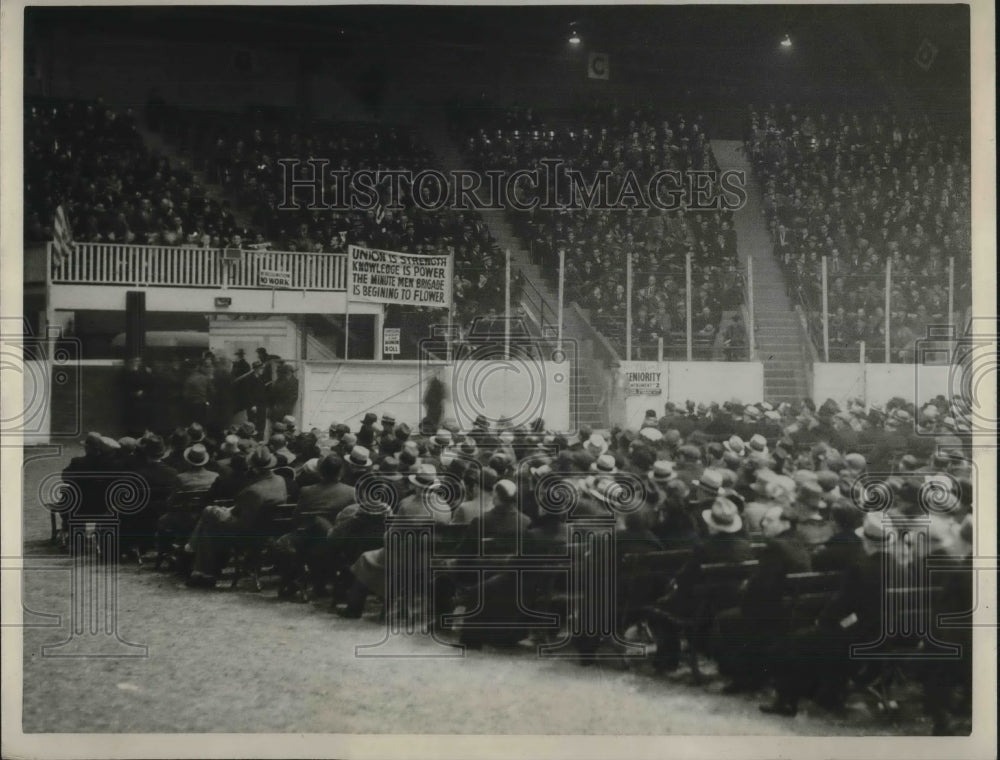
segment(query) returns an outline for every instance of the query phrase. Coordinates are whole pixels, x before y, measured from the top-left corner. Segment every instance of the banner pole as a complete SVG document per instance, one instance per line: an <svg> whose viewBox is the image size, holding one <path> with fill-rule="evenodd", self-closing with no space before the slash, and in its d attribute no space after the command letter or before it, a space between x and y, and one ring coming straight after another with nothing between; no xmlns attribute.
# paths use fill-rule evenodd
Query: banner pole
<svg viewBox="0 0 1000 760"><path fill-rule="evenodd" d="M884 363L889 365L891 356L890 349L890 318L891 296L891 275L892 263L891 259L887 259L886 265L885 284L885 304L884 308L885 314L885 352Z"/></svg>
<svg viewBox="0 0 1000 760"><path fill-rule="evenodd" d="M748 334L749 356L751 361L756 361L755 327L756 323L755 318L754 287L753 260L752 255L747 257L747 293L748 315Z"/></svg>
<svg viewBox="0 0 1000 760"><path fill-rule="evenodd" d="M452 360L453 352L454 308L454 277L453 270L454 255L449 253L447 270L448 279L450 284L449 293L450 293L449 300L447 318L446 360L449 364Z"/></svg>
<svg viewBox="0 0 1000 760"><path fill-rule="evenodd" d="M505 292L504 335L504 355L505 359L509 359L510 355L510 335L511 281L511 256L510 249L507 248L505 254Z"/></svg>
<svg viewBox="0 0 1000 760"><path fill-rule="evenodd" d="M559 254L558 293L557 333L557 346L559 351L562 352L563 346L563 312L564 308L565 260L565 250L560 247Z"/></svg>
<svg viewBox="0 0 1000 760"><path fill-rule="evenodd" d="M689 251L686 255L685 273L686 281L686 337L687 359L690 363L693 359L692 311L692 256Z"/></svg>
<svg viewBox="0 0 1000 760"><path fill-rule="evenodd" d="M632 252L630 248L627 253L626 264L626 360L631 362L632 358Z"/></svg>
<svg viewBox="0 0 1000 760"><path fill-rule="evenodd" d="M828 257L823 255L821 265L822 287L822 314L824 361L829 363L829 315L828 292Z"/></svg>
<svg viewBox="0 0 1000 760"><path fill-rule="evenodd" d="M349 351L349 326L350 308L351 292L353 284L352 267L352 251L355 246L349 246L346 277L347 283L345 294L344 351L344 361L348 361Z"/></svg>

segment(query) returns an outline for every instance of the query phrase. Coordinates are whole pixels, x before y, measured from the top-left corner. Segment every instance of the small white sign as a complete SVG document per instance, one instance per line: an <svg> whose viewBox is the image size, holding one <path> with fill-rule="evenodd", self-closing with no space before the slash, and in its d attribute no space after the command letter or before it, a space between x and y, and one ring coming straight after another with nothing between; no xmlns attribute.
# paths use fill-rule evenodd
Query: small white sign
<svg viewBox="0 0 1000 760"><path fill-rule="evenodd" d="M259 286L278 288L282 287L291 288L291 275L290 271L261 269L259 273Z"/></svg>
<svg viewBox="0 0 1000 760"><path fill-rule="evenodd" d="M401 328L384 328L383 335L383 354L388 355L400 355Z"/></svg>

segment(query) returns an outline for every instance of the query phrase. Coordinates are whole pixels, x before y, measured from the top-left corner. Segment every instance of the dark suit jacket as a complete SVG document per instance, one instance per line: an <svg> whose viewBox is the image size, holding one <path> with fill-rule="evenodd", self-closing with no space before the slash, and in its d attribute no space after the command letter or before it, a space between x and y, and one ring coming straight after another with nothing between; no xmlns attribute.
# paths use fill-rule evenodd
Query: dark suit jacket
<svg viewBox="0 0 1000 760"><path fill-rule="evenodd" d="M882 623L882 607L885 582L883 564L885 560L884 553L878 552L873 555L864 555L858 563L847 570L840 588L818 617L821 629L835 632L850 640L858 642L879 640Z"/></svg>
<svg viewBox="0 0 1000 760"><path fill-rule="evenodd" d="M356 501L355 494L355 489L341 482L326 482L302 487L299 494L296 512L298 514L305 511L321 511L325 513L325 517L332 521L341 510Z"/></svg>
<svg viewBox="0 0 1000 760"><path fill-rule="evenodd" d="M813 569L818 572L843 572L859 564L864 556L861 541L852 530L835 534L823 545L814 552L812 560Z"/></svg>
<svg viewBox="0 0 1000 760"><path fill-rule="evenodd" d="M787 573L810 572L811 566L810 554L793 529L767 541L763 551L758 555L759 566L749 578L742 594L741 603L741 610L745 619L775 620L782 618L782 608L781 601Z"/></svg>
<svg viewBox="0 0 1000 760"><path fill-rule="evenodd" d="M469 524L465 537L459 547L460 555L473 550L483 538L482 553L486 555L507 555L515 553L518 534L525 535L530 524L530 519L515 508L499 509L495 507L484 513L481 518L476 517Z"/></svg>
<svg viewBox="0 0 1000 760"><path fill-rule="evenodd" d="M243 525L251 528L260 525L262 520L267 518L269 510L278 505L286 502L288 495L286 480L273 472L269 472L254 481L236 495L233 513Z"/></svg>

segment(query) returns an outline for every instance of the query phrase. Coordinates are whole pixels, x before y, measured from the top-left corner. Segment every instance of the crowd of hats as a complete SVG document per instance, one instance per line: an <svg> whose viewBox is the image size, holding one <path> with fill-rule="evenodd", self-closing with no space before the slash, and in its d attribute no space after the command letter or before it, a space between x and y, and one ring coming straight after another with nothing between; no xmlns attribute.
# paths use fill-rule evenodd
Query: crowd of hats
<svg viewBox="0 0 1000 760"><path fill-rule="evenodd" d="M873 352L885 347L885 263L892 261L891 318L892 359L912 360L914 339L927 338L927 326L952 322L948 309L948 257L955 257L955 306L961 312L971 305L971 196L968 128L935 121L939 117L888 111L856 113L774 105L750 113L746 139L747 152L764 182L765 205L779 259L784 266L791 290L804 296L814 336L821 336L821 259L828 256L831 359L857 361L860 340Z"/></svg>
<svg viewBox="0 0 1000 760"><path fill-rule="evenodd" d="M566 295L589 311L592 324L623 351L626 327L626 252L632 252L633 344L637 358L656 358L658 338L663 338L668 357L673 346L683 351L686 306L684 266L687 252L693 254L692 309L695 331L701 338L712 339L719 330L723 311L739 309L742 296L735 270L737 263L736 237L730 211L701 211L697 214L649 209L611 211L588 208L565 213L543 206L530 214L512 213L510 218L524 245L540 261L543 273L554 283L558 271L560 250L565 251ZM657 170L717 170L703 119L647 107L636 109L591 106L568 113L504 107L485 109L478 102L474 108L456 109L455 120L463 135L467 155L480 169L512 171L539 166L542 159L563 159L569 167L611 171L610 191L613 196L630 170L642 184Z"/></svg>
<svg viewBox="0 0 1000 760"><path fill-rule="evenodd" d="M404 478L415 489L434 489L445 480L460 484L473 469L486 493L493 492L498 481L507 480L514 486L520 508L533 519L550 507L535 486L543 479L558 481L572 490L574 499L622 507L622 494L614 490L631 479L631 498L644 502L639 512L651 528L672 520L664 511L676 505L697 506L703 526L722 533L742 530L747 502L758 499L785 506L797 519L840 506L870 508L880 498L896 509L972 507L972 468L967 456L967 424L968 406L939 398L916 409L899 398L880 408L852 400L844 410L830 400L817 408L810 402L799 404L666 404L662 416L650 409L638 429L597 431L584 427L572 435L545 430L542 419L526 427L495 426L480 416L467 431L449 419L436 429L417 431L389 414L366 413L356 432L342 422L301 432L291 416L274 423L267 442L258 442L252 422L232 426L215 442L197 422L174 432L166 440L153 433L116 440L94 432L83 443L89 451L122 458L135 452L155 461L169 456L182 467L204 467L214 458L242 458L250 471L286 466L309 483L321 479L332 452L353 472L372 472L389 481ZM881 472L880 493L868 494L865 474Z"/></svg>

